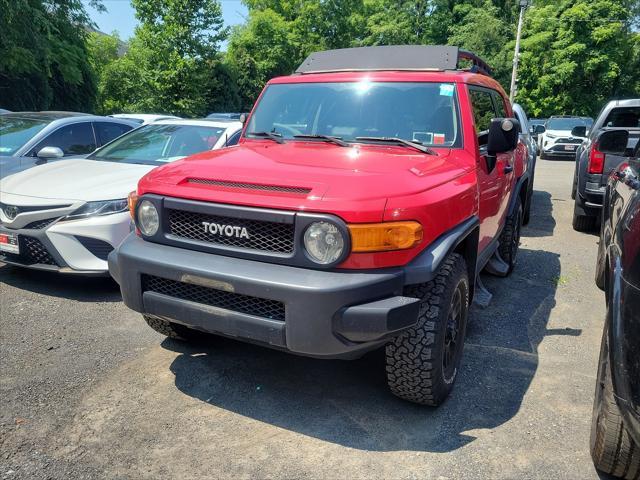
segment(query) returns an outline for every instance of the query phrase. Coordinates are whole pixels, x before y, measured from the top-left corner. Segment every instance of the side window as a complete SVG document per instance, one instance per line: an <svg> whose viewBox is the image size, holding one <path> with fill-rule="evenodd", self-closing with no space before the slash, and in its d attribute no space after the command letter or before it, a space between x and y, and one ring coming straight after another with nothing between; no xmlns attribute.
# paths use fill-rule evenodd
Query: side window
<svg viewBox="0 0 640 480"><path fill-rule="evenodd" d="M502 118L506 118L507 116L507 112L505 106L504 101L502 97L499 93L495 92L497 93L493 93L493 95L496 107L497 116Z"/></svg>
<svg viewBox="0 0 640 480"><path fill-rule="evenodd" d="M235 133L230 137L229 138L226 143L225 146L233 146L237 144L240 138L242 131L243 130L239 130L239 131Z"/></svg>
<svg viewBox="0 0 640 480"><path fill-rule="evenodd" d="M94 125L99 146L101 146L122 135L132 129L132 127L128 125L115 123L105 122L95 122Z"/></svg>
<svg viewBox="0 0 640 480"><path fill-rule="evenodd" d="M473 112L476 131L479 141L480 146L486 145L487 141L487 136L491 121L491 120L497 116L494 107L491 94L487 91L484 90L470 89L470 95Z"/></svg>
<svg viewBox="0 0 640 480"><path fill-rule="evenodd" d="M64 153L65 156L72 155L87 154L92 152L97 148L91 123L87 122L83 122L64 126L59 128L44 139L35 147L32 153L34 156L41 149L47 146L52 146L60 148Z"/></svg>

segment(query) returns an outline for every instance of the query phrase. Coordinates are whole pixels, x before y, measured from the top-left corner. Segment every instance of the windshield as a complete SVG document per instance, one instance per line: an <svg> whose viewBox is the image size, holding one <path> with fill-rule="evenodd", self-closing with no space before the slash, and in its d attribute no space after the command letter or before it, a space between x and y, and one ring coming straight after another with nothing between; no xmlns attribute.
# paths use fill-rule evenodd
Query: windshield
<svg viewBox="0 0 640 480"><path fill-rule="evenodd" d="M271 132L291 141L295 135L326 135L338 137L346 141L356 141L356 137L395 137L434 146L459 147L462 143L455 87L454 83L363 82L277 84L269 86L259 102L247 128L247 136L251 137L252 132ZM368 140L358 141L364 143Z"/></svg>
<svg viewBox="0 0 640 480"><path fill-rule="evenodd" d="M157 165L179 159L193 154L212 149L226 129L212 126L151 124L139 128L111 142L88 157L93 160L111 161L126 163L136 163L152 165Z"/></svg>
<svg viewBox="0 0 640 480"><path fill-rule="evenodd" d="M49 121L36 119L23 118L19 118L3 115L0 118L0 155L12 156L39 132L48 125Z"/></svg>
<svg viewBox="0 0 640 480"><path fill-rule="evenodd" d="M589 118L553 118L548 120L545 126L546 130L564 130L568 131L572 130L575 126L583 126L590 127L593 122L593 120Z"/></svg>

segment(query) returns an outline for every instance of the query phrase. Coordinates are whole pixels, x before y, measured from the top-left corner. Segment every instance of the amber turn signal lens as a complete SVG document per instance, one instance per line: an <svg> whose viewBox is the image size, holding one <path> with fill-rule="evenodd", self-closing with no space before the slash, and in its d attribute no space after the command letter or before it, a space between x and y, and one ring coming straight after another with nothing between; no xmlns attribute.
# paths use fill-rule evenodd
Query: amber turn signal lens
<svg viewBox="0 0 640 480"><path fill-rule="evenodd" d="M136 205L138 201L138 196L137 191L132 191L128 196L128 206L131 217L134 221L135 223L135 211Z"/></svg>
<svg viewBox="0 0 640 480"><path fill-rule="evenodd" d="M423 229L419 222L412 221L404 221L400 222L390 222L371 224L353 224L347 225L351 234L352 248L352 252L369 252L399 250L411 248L420 242L423 237Z"/></svg>

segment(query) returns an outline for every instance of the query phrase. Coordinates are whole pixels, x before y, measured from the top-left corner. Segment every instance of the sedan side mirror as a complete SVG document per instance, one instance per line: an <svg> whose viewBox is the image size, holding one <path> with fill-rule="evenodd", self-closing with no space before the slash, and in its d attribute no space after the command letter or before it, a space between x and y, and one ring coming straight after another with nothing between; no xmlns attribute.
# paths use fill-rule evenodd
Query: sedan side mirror
<svg viewBox="0 0 640 480"><path fill-rule="evenodd" d="M600 152L607 154L622 156L631 156L632 152L628 151L627 146L629 138L629 132L625 130L614 130L610 131L606 131L600 134L596 140L598 147L597 147Z"/></svg>
<svg viewBox="0 0 640 480"><path fill-rule="evenodd" d="M571 131L571 135L574 137L581 137L586 138L587 136L587 127L585 126L575 126Z"/></svg>
<svg viewBox="0 0 640 480"><path fill-rule="evenodd" d="M544 133L546 130L547 129L543 126L545 125L536 125L534 128L534 133L539 135L540 134Z"/></svg>
<svg viewBox="0 0 640 480"><path fill-rule="evenodd" d="M239 120L243 125L245 124L248 117L248 114L244 113L242 113L239 118Z"/></svg>
<svg viewBox="0 0 640 480"><path fill-rule="evenodd" d="M487 146L487 152L491 155L507 152L515 149L518 143L519 122L514 118L493 118L491 122L488 135Z"/></svg>
<svg viewBox="0 0 640 480"><path fill-rule="evenodd" d="M57 158L61 158L64 156L64 152L60 148L52 146L46 146L37 152L37 157L44 159Z"/></svg>

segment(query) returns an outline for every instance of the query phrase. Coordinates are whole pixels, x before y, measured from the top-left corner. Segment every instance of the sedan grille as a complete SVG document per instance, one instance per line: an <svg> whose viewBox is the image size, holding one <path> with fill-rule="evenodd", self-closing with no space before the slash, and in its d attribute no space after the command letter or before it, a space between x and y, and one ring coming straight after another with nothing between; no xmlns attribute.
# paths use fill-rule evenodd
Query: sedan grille
<svg viewBox="0 0 640 480"><path fill-rule="evenodd" d="M290 224L257 220L242 219L222 216L204 214L182 210L168 209L169 234L179 237L219 245L277 253L288 254L293 252L294 244L294 225ZM224 233L220 234L213 233L205 224L216 224L246 229L246 235L233 234L228 236Z"/></svg>
<svg viewBox="0 0 640 480"><path fill-rule="evenodd" d="M285 308L284 303L278 301L260 298L211 288L149 275L142 275L142 291L154 292L180 299L264 318L281 321L285 321Z"/></svg>
<svg viewBox="0 0 640 480"><path fill-rule="evenodd" d="M57 265L57 263L40 240L28 236L20 235L19 240L20 254L18 255L8 253L4 253L5 258L26 265L42 264L49 265Z"/></svg>

